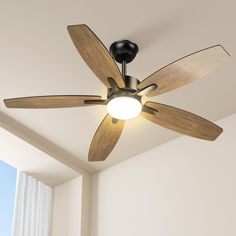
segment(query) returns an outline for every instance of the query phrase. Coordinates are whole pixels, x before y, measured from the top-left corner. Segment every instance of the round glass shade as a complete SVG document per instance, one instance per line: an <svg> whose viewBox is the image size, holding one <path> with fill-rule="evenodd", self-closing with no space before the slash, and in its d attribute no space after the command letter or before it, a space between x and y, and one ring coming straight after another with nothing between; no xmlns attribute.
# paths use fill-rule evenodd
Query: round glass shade
<svg viewBox="0 0 236 236"><path fill-rule="evenodd" d="M107 105L107 110L109 114L113 117L117 119L124 120L126 120L134 118L137 116L138 116L142 109L142 105L140 101L132 97L122 96L121 97L117 97L110 100Z"/></svg>

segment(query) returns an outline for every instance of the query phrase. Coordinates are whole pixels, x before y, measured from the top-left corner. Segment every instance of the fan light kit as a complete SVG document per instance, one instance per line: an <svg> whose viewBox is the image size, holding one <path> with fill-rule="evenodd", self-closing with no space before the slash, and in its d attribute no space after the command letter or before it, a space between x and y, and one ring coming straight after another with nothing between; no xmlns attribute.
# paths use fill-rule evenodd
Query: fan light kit
<svg viewBox="0 0 236 236"><path fill-rule="evenodd" d="M155 72L142 81L127 75L127 64L133 60L138 52L138 47L135 43L125 40L114 42L110 47L110 53L89 27L85 25L73 25L68 27L68 31L75 46L81 56L100 81L107 87L107 98L103 100L100 96L92 95L65 95L43 96L26 97L7 99L3 101L8 108L55 108L76 107L96 105L107 105L107 114L101 123L96 132L91 143L88 157L89 161L103 161L108 157L118 141L122 132L126 120L134 118L140 114L148 120L164 127L183 134L197 138L213 141L222 133L223 129L211 122L201 117L181 109L155 102L149 101L142 105L142 96L152 97L172 90L180 87L206 75L229 58L228 52L220 45L216 45L193 53L171 63ZM121 72L116 63L116 62L121 64Z"/></svg>
<svg viewBox="0 0 236 236"><path fill-rule="evenodd" d="M118 97L114 98L108 102L107 107L107 111L112 117L117 119L126 120L134 118L138 116L142 110L142 106L141 102L137 99L132 97L122 96L120 97Z"/></svg>

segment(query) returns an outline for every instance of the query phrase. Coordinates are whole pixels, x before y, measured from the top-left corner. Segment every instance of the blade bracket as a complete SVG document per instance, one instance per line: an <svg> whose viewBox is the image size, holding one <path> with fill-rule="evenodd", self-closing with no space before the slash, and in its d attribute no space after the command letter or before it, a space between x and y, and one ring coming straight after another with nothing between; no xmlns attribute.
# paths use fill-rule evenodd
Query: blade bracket
<svg viewBox="0 0 236 236"><path fill-rule="evenodd" d="M107 100L84 100L84 104L89 105L106 105L107 104Z"/></svg>
<svg viewBox="0 0 236 236"><path fill-rule="evenodd" d="M155 84L151 84L143 88L136 91L135 94L135 95L142 96L143 96L154 90L158 88L159 87Z"/></svg>
<svg viewBox="0 0 236 236"><path fill-rule="evenodd" d="M115 91L119 91L119 87L116 82L112 77L108 77L107 79L110 85L111 89L115 92Z"/></svg>
<svg viewBox="0 0 236 236"><path fill-rule="evenodd" d="M113 117L112 118L112 123L114 124L118 123L119 120Z"/></svg>
<svg viewBox="0 0 236 236"><path fill-rule="evenodd" d="M142 110L142 112L149 113L147 114L153 115L157 115L158 113L158 111L156 109L143 105Z"/></svg>

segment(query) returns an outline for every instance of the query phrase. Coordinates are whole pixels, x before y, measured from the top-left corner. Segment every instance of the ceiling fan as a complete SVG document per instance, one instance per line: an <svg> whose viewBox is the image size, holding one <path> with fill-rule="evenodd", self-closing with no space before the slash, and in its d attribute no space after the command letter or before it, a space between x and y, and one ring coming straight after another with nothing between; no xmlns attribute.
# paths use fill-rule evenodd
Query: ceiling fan
<svg viewBox="0 0 236 236"><path fill-rule="evenodd" d="M53 108L76 107L95 105L106 105L108 114L106 115L96 132L91 143L88 157L89 161L104 161L116 145L121 134L126 120L134 118L140 114L147 119L157 124L180 133L197 138L213 141L222 133L223 129L211 122L201 117L180 109L171 106L149 101L142 105L142 97L145 95L150 97L164 93L182 86L199 78L204 76L213 70L220 64L224 62L229 56L228 52L220 45L216 45L196 52L186 56L160 69L149 76L141 82L137 79L126 74L126 65L132 61L138 52L138 46L131 41L125 40L114 42L110 47L110 54L99 39L87 25L73 25L68 27L68 31L76 48L84 60L97 77L107 88L107 99L102 99L101 96L87 95L66 95L23 97L19 98L5 99L4 102L7 108ZM121 73L116 63L117 62L123 64Z"/></svg>

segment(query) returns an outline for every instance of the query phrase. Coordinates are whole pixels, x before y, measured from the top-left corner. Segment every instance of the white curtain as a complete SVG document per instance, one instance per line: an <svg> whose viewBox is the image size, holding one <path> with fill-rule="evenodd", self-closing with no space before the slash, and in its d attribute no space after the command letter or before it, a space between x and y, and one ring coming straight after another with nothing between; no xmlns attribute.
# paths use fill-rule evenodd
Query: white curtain
<svg viewBox="0 0 236 236"><path fill-rule="evenodd" d="M13 236L49 236L50 232L51 207L52 203L52 188L33 178L22 172L19 172L18 175L16 196L15 205L14 219L13 226Z"/></svg>

